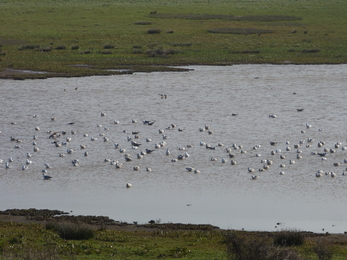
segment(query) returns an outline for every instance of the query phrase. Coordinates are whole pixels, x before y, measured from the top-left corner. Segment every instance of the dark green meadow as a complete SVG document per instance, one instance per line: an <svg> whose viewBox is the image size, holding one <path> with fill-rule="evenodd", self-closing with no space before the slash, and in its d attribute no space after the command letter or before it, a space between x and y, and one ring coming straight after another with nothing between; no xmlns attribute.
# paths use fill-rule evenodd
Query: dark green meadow
<svg viewBox="0 0 347 260"><path fill-rule="evenodd" d="M16 74L18 78L34 77L105 75L123 73L126 68L128 73L134 71L159 71L172 70L166 66L199 64L218 65L229 65L243 63L307 64L338 64L347 62L347 6L344 1L302 0L298 1L286 0L233 1L221 0L177 0L173 1L147 0L128 1L122 0L95 1L73 0L56 1L46 0L0 0L0 77L13 77L14 70L31 70L49 72L45 74Z"/></svg>

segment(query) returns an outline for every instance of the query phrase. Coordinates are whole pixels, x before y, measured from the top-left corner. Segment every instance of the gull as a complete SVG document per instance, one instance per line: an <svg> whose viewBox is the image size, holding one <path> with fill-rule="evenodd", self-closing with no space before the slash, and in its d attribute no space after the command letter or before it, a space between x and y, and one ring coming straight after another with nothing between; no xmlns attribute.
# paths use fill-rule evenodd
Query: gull
<svg viewBox="0 0 347 260"><path fill-rule="evenodd" d="M52 177L45 174L45 173L41 174L43 175L43 179L46 180L48 180L52 178Z"/></svg>
<svg viewBox="0 0 347 260"><path fill-rule="evenodd" d="M74 159L72 162L73 166L79 166L79 162L78 159Z"/></svg>
<svg viewBox="0 0 347 260"><path fill-rule="evenodd" d="M118 169L122 167L124 165L122 163L116 162L115 167Z"/></svg>
<svg viewBox="0 0 347 260"><path fill-rule="evenodd" d="M140 146L141 144L134 141L131 141L131 144L134 146Z"/></svg>
<svg viewBox="0 0 347 260"><path fill-rule="evenodd" d="M167 148L166 153L166 155L170 155L171 152L170 152L169 148Z"/></svg>
<svg viewBox="0 0 347 260"><path fill-rule="evenodd" d="M49 164L45 163L44 165L45 165L47 169L52 168Z"/></svg>
<svg viewBox="0 0 347 260"><path fill-rule="evenodd" d="M186 170L190 172L196 170L192 167L186 167Z"/></svg>
<svg viewBox="0 0 347 260"><path fill-rule="evenodd" d="M249 172L254 172L254 169L250 167L248 169Z"/></svg>
<svg viewBox="0 0 347 260"><path fill-rule="evenodd" d="M32 161L28 159L26 161L27 166L28 164L32 164Z"/></svg>
<svg viewBox="0 0 347 260"><path fill-rule="evenodd" d="M6 162L5 167L6 169L10 169L12 166L8 163L10 162Z"/></svg>
<svg viewBox="0 0 347 260"><path fill-rule="evenodd" d="M162 93L158 94L161 96L161 99L166 99L167 97L167 95Z"/></svg>
<svg viewBox="0 0 347 260"><path fill-rule="evenodd" d="M25 165L23 165L22 168L22 170L27 170L29 168Z"/></svg>
<svg viewBox="0 0 347 260"><path fill-rule="evenodd" d="M106 113L105 112L101 112L101 117L107 116L106 115Z"/></svg>
<svg viewBox="0 0 347 260"><path fill-rule="evenodd" d="M12 157L9 157L8 162L13 162L14 161Z"/></svg>
<svg viewBox="0 0 347 260"><path fill-rule="evenodd" d="M147 167L146 170L147 172L151 172L153 170L151 168Z"/></svg>
<svg viewBox="0 0 347 260"><path fill-rule="evenodd" d="M183 160L185 157L181 154L179 155L178 155L177 159L179 160Z"/></svg>
<svg viewBox="0 0 347 260"><path fill-rule="evenodd" d="M141 166L134 166L133 169L135 171L139 171L140 167Z"/></svg>
<svg viewBox="0 0 347 260"><path fill-rule="evenodd" d="M130 183L126 183L126 188L128 188L132 187L132 184Z"/></svg>

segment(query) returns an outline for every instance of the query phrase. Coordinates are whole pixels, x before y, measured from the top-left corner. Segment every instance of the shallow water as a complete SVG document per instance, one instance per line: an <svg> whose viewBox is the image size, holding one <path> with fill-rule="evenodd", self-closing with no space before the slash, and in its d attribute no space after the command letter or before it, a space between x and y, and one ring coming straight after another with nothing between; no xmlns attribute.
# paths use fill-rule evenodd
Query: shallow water
<svg viewBox="0 0 347 260"><path fill-rule="evenodd" d="M151 219L164 222L207 223L224 228L271 231L289 228L318 232L341 233L347 230L347 224L345 220L347 196L346 186L347 176L342 175L347 166L343 160L347 159L346 138L346 113L345 109L347 65L321 65L317 66L285 65L239 65L230 67L190 66L193 71L126 75L102 77L72 78L58 78L20 81L0 80L0 144L0 157L3 161L0 167L0 206L2 210L10 208L45 208L69 211L77 215L105 215L116 220L145 223ZM65 145L56 148L46 131L66 131L67 135L54 139L62 143L68 136L73 139ZM328 152L325 160L311 152L323 152L324 148L332 149L337 142L342 143L335 153ZM125 163L124 154L114 147L114 143L119 143L134 160ZM41 171L45 168L44 163L49 163L53 168L47 170L52 179L48 181L43 180ZM20 170L26 159L26 152L32 152L32 163L27 170ZM270 159L274 162L268 171L258 172L264 166L260 159ZM148 148L156 150L140 159L136 159L136 154ZM301 141L305 141L299 148L302 152L303 159L296 159L297 151L293 146ZM226 148L232 148L237 164L232 166ZM123 163L123 168L119 169L104 160L108 158ZM126 140L128 136L142 144L138 149L132 149L131 143ZM186 151L191 156L177 162L170 161ZM13 156L12 169L5 169L5 162ZM33 152L34 134L38 137L36 146L40 148L39 152ZM66 153L68 148L74 149L73 153L59 158L58 153ZM200 174L188 172L186 166L201 170ZM200 142L215 146L216 150L206 149ZM153 126L143 124L143 120L156 120ZM74 158L80 160L80 166L74 167L71 162ZM214 133L198 131L208 125ZM20 144L10 140L10 135L24 141ZM158 129L164 129L168 139L164 140ZM166 141L166 146L155 149L155 144ZM319 178L314 177L318 170L324 171L323 176ZM306 147L308 138L315 138L310 147ZM317 145L319 140L327 142L321 149ZM242 149L233 149L232 144L243 145ZM138 139L134 139L133 131L140 131ZM177 149L191 144L195 146L184 150ZM337 177L331 177L324 172L335 172ZM128 189L124 186L128 181L134 186ZM100 132L110 139L105 143ZM85 151L80 149L80 144L87 144ZM166 94L168 99L161 99L160 93ZM248 173L248 167L254 168L256 172ZM259 175L258 180L252 180L251 175ZM178 125L172 129L165 129L172 124ZM133 166L140 166L140 171L134 171ZM171 152L170 156L165 154L167 147ZM83 155L86 150L90 153L87 158ZM153 142L146 142L145 138L152 138ZM251 149L256 145L262 145L256 150ZM274 146L270 145L271 140L278 143ZM296 164L289 164L289 160L295 160ZM97 137L97 141L91 141L91 137ZM146 167L150 167L153 171L147 172ZM291 151L286 151L287 146L292 147ZM280 159L280 155L285 155L286 159ZM108 114L101 118L101 112ZM71 135L71 129L78 132ZM226 164L220 161L226 157ZM338 161L340 166L333 166ZM270 154L279 149L275 155Z"/></svg>

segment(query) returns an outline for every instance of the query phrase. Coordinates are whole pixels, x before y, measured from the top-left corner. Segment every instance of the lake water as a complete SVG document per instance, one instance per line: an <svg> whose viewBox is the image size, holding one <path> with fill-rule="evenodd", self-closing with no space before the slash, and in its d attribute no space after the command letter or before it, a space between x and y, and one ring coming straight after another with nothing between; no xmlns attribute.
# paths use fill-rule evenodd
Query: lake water
<svg viewBox="0 0 347 260"><path fill-rule="evenodd" d="M227 229L266 230L296 229L317 232L341 233L347 230L347 175L342 175L347 166L346 132L347 120L346 99L347 65L238 65L234 66L190 66L190 72L144 73L115 76L15 81L11 80L0 80L0 157L3 161L0 165L0 209L18 208L59 209L78 215L104 215L119 221L146 223L151 221L212 224ZM43 180L44 162L52 166L47 173L53 179ZM22 170L28 152L33 153L28 169ZM265 159L274 161L268 170L260 171ZM66 131L66 135L52 139L48 133ZM119 148L125 149L133 160L127 163ZM137 160L137 154L147 149L156 150ZM124 166L118 169L104 159L119 161ZM70 142L57 147L51 141L66 142L66 138L71 138ZM142 145L134 150L128 137ZM10 156L14 159L9 170L4 167ZM190 156L176 162L171 160L186 153ZM311 153L323 153L325 148L329 149L324 158ZM209 125L213 133L199 130ZM235 158L230 158L226 148L231 148ZM76 167L70 162L76 158L81 163ZM187 167L198 169L200 173L188 172ZM144 120L155 121L153 125L143 124ZM166 145L160 148L154 146L164 141ZM315 177L319 170L323 171L322 177ZM128 190L124 184L128 182L133 185ZM319 141L325 141L325 146L318 147ZM201 142L216 148L207 149ZM39 152L33 152L34 145L40 148ZM23 142L10 141L10 136ZM67 149L74 149L73 154L67 154ZM81 149L80 144L85 144L87 149ZM134 171L134 166L140 166L140 170ZM59 157L59 153L65 153L66 157ZM238 164L232 165L230 160L235 160ZM140 132L135 140L135 130ZM252 181L252 175L260 176ZM160 93L168 95L161 99ZM251 174L249 167L256 169ZM166 156L167 148L172 152ZM333 148L339 141L340 147ZM90 156L83 156L86 150ZM121 145L115 149L114 143ZM222 163L222 157L228 162ZM145 171L148 166L152 171ZM286 151L288 145L292 150Z"/></svg>

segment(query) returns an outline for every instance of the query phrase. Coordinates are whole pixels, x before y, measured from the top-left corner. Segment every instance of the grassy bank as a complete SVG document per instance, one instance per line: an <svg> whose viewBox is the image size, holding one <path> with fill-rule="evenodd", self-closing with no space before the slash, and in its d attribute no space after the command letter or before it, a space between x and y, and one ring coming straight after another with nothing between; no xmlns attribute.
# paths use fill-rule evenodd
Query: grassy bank
<svg viewBox="0 0 347 260"><path fill-rule="evenodd" d="M152 231L135 230L131 231L117 230L111 230L101 226L90 226L83 223L57 222L49 222L42 224L17 223L6 221L0 221L0 259L114 259L175 259L179 258L196 259L241 259L276 260L289 259L294 260L313 259L346 259L347 251L347 240L346 235L338 235L303 233L297 231L275 232L252 232L211 229L200 229L191 225L179 225L179 230L173 223L169 229L163 224L163 230L158 224L156 229Z"/></svg>
<svg viewBox="0 0 347 260"><path fill-rule="evenodd" d="M172 259L183 258L192 259L277 260L287 259L292 260L315 259L322 260L338 260L346 259L347 251L347 234L317 234L292 230L284 230L276 232L252 232L229 230L223 230L211 225L200 225L173 223L162 223L152 220L144 224L120 222L111 219L105 216L74 216L62 211L30 208L32 209L11 209L0 212L0 259L46 259Z"/></svg>
<svg viewBox="0 0 347 260"><path fill-rule="evenodd" d="M98 1L76 0L64 1L42 0L16 0L12 1L0 1L0 68L2 77L13 77L17 70L45 71L45 74L21 73L20 78L33 77L103 75L129 73L135 71L158 71L171 69L163 66L174 65L205 64L219 65L245 63L306 64L343 63L347 61L346 31L347 17L347 7L343 1L319 1L312 0L298 1L276 0L248 1L204 0L200 1L188 0L165 1L153 0L127 1L123 0L111 1Z"/></svg>

